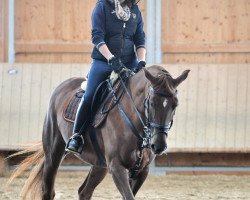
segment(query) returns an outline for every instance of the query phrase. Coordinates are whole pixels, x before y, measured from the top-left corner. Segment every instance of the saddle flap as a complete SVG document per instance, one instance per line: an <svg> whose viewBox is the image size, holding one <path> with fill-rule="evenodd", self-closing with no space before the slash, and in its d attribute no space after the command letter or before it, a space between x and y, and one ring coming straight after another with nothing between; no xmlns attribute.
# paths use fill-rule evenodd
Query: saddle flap
<svg viewBox="0 0 250 200"><path fill-rule="evenodd" d="M93 119L92 124L95 128L96 128L100 126L105 120L110 110L112 110L117 103L113 95L108 89L108 87L106 87L107 91L107 94L103 93L105 96L104 100L99 105L101 106L95 107L98 109L94 112L95 116ZM123 93L123 90L120 89L121 83L122 82L118 81L113 88L115 93L118 98L118 100L120 99Z"/></svg>
<svg viewBox="0 0 250 200"><path fill-rule="evenodd" d="M113 94L109 92L108 86L108 82L106 82L110 80L106 80L99 85L94 95L91 107L92 113L92 125L96 128L100 126L103 123L107 116L110 110L114 107L116 103L114 100ZM63 114L64 119L68 122L73 123L74 123L77 110L78 107L82 97L85 92L81 87L77 92L72 95L68 102L65 106ZM121 85L119 81L114 85L114 90L117 96L120 98L123 92L120 88Z"/></svg>

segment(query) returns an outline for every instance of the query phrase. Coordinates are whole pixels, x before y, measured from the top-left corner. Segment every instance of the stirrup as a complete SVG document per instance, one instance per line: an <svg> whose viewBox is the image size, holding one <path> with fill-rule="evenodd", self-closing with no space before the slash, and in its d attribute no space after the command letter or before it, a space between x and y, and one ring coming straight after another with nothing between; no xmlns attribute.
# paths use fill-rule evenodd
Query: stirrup
<svg viewBox="0 0 250 200"><path fill-rule="evenodd" d="M83 151L84 143L84 139L82 135L78 133L76 133L72 135L66 145L65 150L66 152L70 152L78 155L82 155L81 154ZM78 149L78 151L74 151L74 150L68 148L69 146L69 144L73 138L74 139L76 138L80 138L82 140L82 144Z"/></svg>

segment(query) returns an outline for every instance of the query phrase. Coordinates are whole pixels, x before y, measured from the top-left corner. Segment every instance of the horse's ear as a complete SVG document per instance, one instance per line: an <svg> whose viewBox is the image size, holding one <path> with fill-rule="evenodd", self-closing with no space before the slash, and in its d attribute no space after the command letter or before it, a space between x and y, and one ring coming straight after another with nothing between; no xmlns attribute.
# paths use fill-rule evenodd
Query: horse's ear
<svg viewBox="0 0 250 200"><path fill-rule="evenodd" d="M176 87L186 79L190 71L191 70L185 70L180 76L173 80L174 82L175 87Z"/></svg>
<svg viewBox="0 0 250 200"><path fill-rule="evenodd" d="M158 79L151 74L147 69L143 68L144 70L145 75L147 79L151 82L152 85L156 85L158 81Z"/></svg>

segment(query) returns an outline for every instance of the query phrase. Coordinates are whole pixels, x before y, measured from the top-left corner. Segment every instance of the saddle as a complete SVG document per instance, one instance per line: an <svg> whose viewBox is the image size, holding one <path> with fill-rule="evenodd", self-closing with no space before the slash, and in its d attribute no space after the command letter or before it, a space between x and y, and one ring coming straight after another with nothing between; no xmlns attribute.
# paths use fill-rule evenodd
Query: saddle
<svg viewBox="0 0 250 200"><path fill-rule="evenodd" d="M117 103L117 102L114 97L114 94L111 92L110 87L112 87L115 94L118 99L120 99L124 91L121 87L121 82L116 79L118 78L114 78L112 79L108 79L102 82L98 87L95 93L92 101L91 110L92 127L96 128L102 125L105 120L106 119L109 112ZM64 107L63 117L66 121L70 123L74 123L77 110L79 104L83 95L84 95L86 88L86 81L84 81L81 85L81 86L69 99Z"/></svg>

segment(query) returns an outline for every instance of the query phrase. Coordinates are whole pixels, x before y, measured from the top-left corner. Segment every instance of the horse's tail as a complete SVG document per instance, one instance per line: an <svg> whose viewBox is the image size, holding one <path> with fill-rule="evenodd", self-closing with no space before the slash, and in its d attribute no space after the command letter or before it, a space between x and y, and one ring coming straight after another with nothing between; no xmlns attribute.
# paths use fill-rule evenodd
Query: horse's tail
<svg viewBox="0 0 250 200"><path fill-rule="evenodd" d="M22 199L26 200L28 196L32 199L38 199L38 196L41 196L42 185L42 179L44 164L45 157L43 148L42 143L42 141L31 146L22 151L15 153L9 157L20 156L27 154L30 155L20 163L14 171L11 176L8 182L10 183L16 178L21 175L24 171L32 167L32 171L31 171L29 176L23 187L22 192Z"/></svg>

